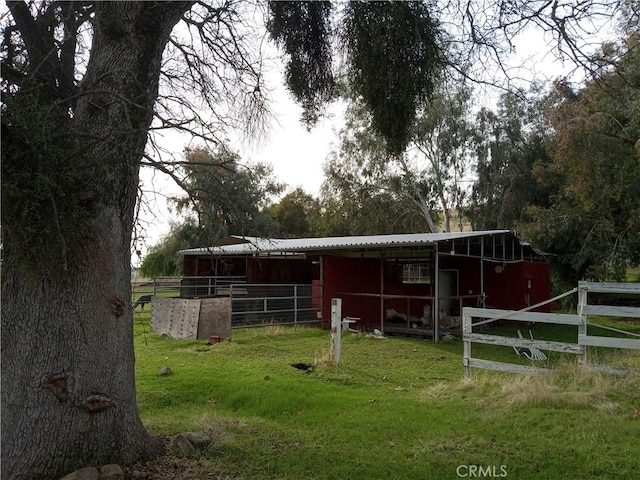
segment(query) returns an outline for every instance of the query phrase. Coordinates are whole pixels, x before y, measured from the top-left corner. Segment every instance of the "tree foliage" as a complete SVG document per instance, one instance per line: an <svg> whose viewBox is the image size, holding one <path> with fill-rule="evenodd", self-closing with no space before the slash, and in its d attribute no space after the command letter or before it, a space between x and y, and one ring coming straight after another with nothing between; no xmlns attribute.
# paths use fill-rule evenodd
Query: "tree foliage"
<svg viewBox="0 0 640 480"><path fill-rule="evenodd" d="M372 116L372 127L386 140L389 153L401 154L409 139L408 132L414 118L416 110L425 105L445 60L441 47L440 32L427 4L419 1L404 2L347 2L341 12L340 46L345 59L346 77L350 89L358 94ZM272 37L282 45L288 57L286 76L288 86L297 99L302 99L306 118L311 125L318 116L318 107L321 101L333 97L335 90L334 74L326 69L332 65L331 40L326 34L331 31L331 10L329 2L270 2L272 18L268 26ZM313 74L313 81L308 78L309 72Z"/></svg>
<svg viewBox="0 0 640 480"><path fill-rule="evenodd" d="M169 198L170 202L183 219L172 224L169 232L155 245L149 249L141 265L141 273L148 277L178 274L181 270L178 251L198 246L211 245L224 236L231 235L273 236L279 232L279 225L266 209L272 197L281 193L284 186L275 180L270 166L262 163L242 163L238 154L221 145L214 151L201 147L185 150L185 160L170 172L184 191L185 195Z"/></svg>
<svg viewBox="0 0 640 480"><path fill-rule="evenodd" d="M640 158L638 147L640 136L640 53L637 34L631 36L621 50L614 53L620 58L615 69L601 75L576 92L563 82L556 83L558 99L548 112L555 131L555 137L551 148L553 163L535 172L541 183L560 182L559 189L548 208L536 207L531 209L532 222L526 226L526 232L537 245L555 255L554 260L565 282L572 283L579 279L623 279L628 262L637 263L640 259Z"/></svg>
<svg viewBox="0 0 640 480"><path fill-rule="evenodd" d="M361 96L363 103L371 114L372 128L386 140L388 151L393 154L401 154L410 140L410 130L418 110L425 107L445 62L437 20L432 15L428 4L417 1L404 2L377 2L373 4L350 2L346 5L343 39L349 66L347 76L351 88Z"/></svg>
<svg viewBox="0 0 640 480"><path fill-rule="evenodd" d="M385 143L372 127L372 117L358 99L353 99L347 111L345 126L339 134L340 142L336 151L332 152L325 168L326 182L324 195L333 195L345 202L355 202L367 210L366 199L371 198L400 203L398 208L386 209L391 213L384 221L388 224L421 230L438 231L434 217L442 215L445 230L450 231L451 210L462 206L464 193L462 181L469 170L472 128L467 116L470 103L470 91L462 86L447 88L440 83L427 106L418 112L409 132L410 140L406 151L399 155L389 155ZM416 222L422 216L422 221Z"/></svg>
<svg viewBox="0 0 640 480"><path fill-rule="evenodd" d="M180 274L182 269L181 257L177 254L180 250L213 244L212 238L206 228L198 224L191 218L186 218L184 221L172 223L169 231L157 244L150 247L140 266L140 273L143 277L150 278L161 276L172 276Z"/></svg>
<svg viewBox="0 0 640 480"><path fill-rule="evenodd" d="M466 214L470 220L474 229L517 228L518 224L530 220L529 206L545 207L549 205L550 197L558 187L554 182L543 184L536 181L535 172L549 164L550 160L547 149L551 136L551 129L543 115L545 96L535 88L525 98L509 93L502 95L496 113L484 107L476 115L476 136L474 144L476 159L476 171L477 177L472 188L470 202L466 210Z"/></svg>
<svg viewBox="0 0 640 480"><path fill-rule="evenodd" d="M180 182L187 195L170 199L180 213L193 213L196 217L198 226L208 233L210 245L221 236L232 235L268 235L273 232L275 226L267 215L262 212L274 195L280 194L284 186L273 178L272 169L269 165L261 163L241 164L239 155L221 146L215 152L202 148L189 149L185 153L185 161L181 166L183 177Z"/></svg>
<svg viewBox="0 0 640 480"><path fill-rule="evenodd" d="M333 73L331 38L332 33L331 22L332 3L327 1L302 2L273 1L269 3L271 16L267 27L274 41L282 47L289 57L285 74L286 83L293 96L303 107L303 121L309 127L316 123L321 107L336 96L336 84Z"/></svg>
<svg viewBox="0 0 640 480"><path fill-rule="evenodd" d="M283 237L302 238L308 237L321 236L321 209L320 202L301 188L297 188L282 197L278 202L273 204L266 208L265 212L278 223L279 229L279 235Z"/></svg>
<svg viewBox="0 0 640 480"><path fill-rule="evenodd" d="M403 187L403 178L389 154L384 141L370 129L370 115L360 104L352 103L347 110L345 127L339 132L339 143L336 149L330 152L324 167L325 180L322 186L321 199L323 210L323 230L327 235L365 235L389 233L405 233L415 229L421 230L425 228L425 219Z"/></svg>

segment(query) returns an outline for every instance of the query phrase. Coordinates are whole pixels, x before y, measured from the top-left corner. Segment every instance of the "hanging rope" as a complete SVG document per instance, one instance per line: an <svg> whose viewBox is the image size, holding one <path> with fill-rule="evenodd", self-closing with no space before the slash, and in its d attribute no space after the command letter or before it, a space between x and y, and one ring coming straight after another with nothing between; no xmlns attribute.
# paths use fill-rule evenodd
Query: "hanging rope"
<svg viewBox="0 0 640 480"><path fill-rule="evenodd" d="M597 323L587 322L588 325L594 326L611 331L628 335L638 337L640 337L640 334L635 333L618 329L598 324Z"/></svg>

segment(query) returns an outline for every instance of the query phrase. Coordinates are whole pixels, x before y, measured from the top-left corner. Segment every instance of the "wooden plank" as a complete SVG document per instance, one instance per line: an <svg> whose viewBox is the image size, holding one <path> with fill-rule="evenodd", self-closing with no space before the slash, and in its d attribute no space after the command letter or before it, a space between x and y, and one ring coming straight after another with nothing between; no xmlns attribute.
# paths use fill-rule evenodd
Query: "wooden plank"
<svg viewBox="0 0 640 480"><path fill-rule="evenodd" d="M581 345L602 347L640 350L640 339L631 339L615 337L608 337L585 335L578 335L578 343Z"/></svg>
<svg viewBox="0 0 640 480"><path fill-rule="evenodd" d="M603 365L591 364L586 367L591 371L617 375L625 375L629 374L629 370Z"/></svg>
<svg viewBox="0 0 640 480"><path fill-rule="evenodd" d="M605 316L631 318L640 318L640 307L626 306L593 305L582 305L582 313L585 315Z"/></svg>
<svg viewBox="0 0 640 480"><path fill-rule="evenodd" d="M464 307L464 315L479 318L492 318L516 321L573 325L581 325L583 321L580 315L560 314L556 314L540 312L520 312L511 310L489 309L485 309L473 307Z"/></svg>
<svg viewBox="0 0 640 480"><path fill-rule="evenodd" d="M213 298L201 299L199 318L197 324L197 339L208 339L212 336L218 336L222 340L231 340L231 297L219 297Z"/></svg>
<svg viewBox="0 0 640 480"><path fill-rule="evenodd" d="M510 373L525 374L550 374L554 372L552 369L536 367L524 365L519 365L501 362L472 358L468 358L468 365L470 367L479 368Z"/></svg>
<svg viewBox="0 0 640 480"><path fill-rule="evenodd" d="M636 294L640 295L640 283L626 283L604 282L581 282L579 284L579 289L583 289L589 292L598 293L627 294Z"/></svg>
<svg viewBox="0 0 640 480"><path fill-rule="evenodd" d="M570 343L539 340L524 339L494 335L471 333L466 333L462 336L464 341L470 341L478 343L516 347L535 348L542 350L554 351L563 353L582 354L585 346Z"/></svg>
<svg viewBox="0 0 640 480"><path fill-rule="evenodd" d="M168 335L174 338L191 338L195 339L197 335L198 322L200 307L200 300L190 299L155 297L152 301L152 318L151 323L152 331L160 335Z"/></svg>

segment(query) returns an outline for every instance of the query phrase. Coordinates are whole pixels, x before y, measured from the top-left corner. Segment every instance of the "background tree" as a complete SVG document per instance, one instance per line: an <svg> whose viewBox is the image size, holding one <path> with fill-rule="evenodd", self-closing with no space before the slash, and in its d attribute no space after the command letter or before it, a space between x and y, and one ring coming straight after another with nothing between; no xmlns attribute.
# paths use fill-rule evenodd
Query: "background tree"
<svg viewBox="0 0 640 480"><path fill-rule="evenodd" d="M443 231L451 232L452 210L456 209L460 219L466 194L465 183L469 178L472 160L470 150L473 131L469 118L471 105L471 89L463 83L441 84L429 103L429 107L419 114L413 127L412 142L406 159L401 161L402 173L406 178L404 183L418 186L414 199L424 209L441 210L443 219ZM435 231L432 225L430 231Z"/></svg>
<svg viewBox="0 0 640 480"><path fill-rule="evenodd" d="M207 230L196 223L193 218L188 217L180 222L175 222L171 224L169 232L156 244L150 247L140 266L140 273L143 277L150 278L161 276L172 276L180 274L182 270L181 258L177 254L180 250L192 248L197 246L212 245L214 241Z"/></svg>
<svg viewBox="0 0 640 480"><path fill-rule="evenodd" d="M168 233L155 245L150 248L141 265L141 275L148 277L177 275L182 270L178 253L182 249L193 248L197 246L214 245L217 240L228 235L274 236L279 230L280 226L265 209L270 199L282 191L283 186L273 178L271 167L263 163L241 164L239 155L220 145L214 152L202 147L185 150L185 162L162 167L164 171L169 173L184 190L185 195L169 198L170 202L181 216L181 220L173 223Z"/></svg>
<svg viewBox="0 0 640 480"><path fill-rule="evenodd" d="M180 167L183 177L179 182L187 195L170 199L177 209L178 213L195 215L199 227L208 238L208 244L212 244L220 238L229 235L247 235L268 236L275 232L276 225L263 210L274 196L282 192L284 186L275 180L270 166L263 163L255 163L241 164L239 155L221 146L214 152L201 148L185 151L185 161Z"/></svg>
<svg viewBox="0 0 640 480"><path fill-rule="evenodd" d="M345 126L339 134L339 144L337 150L331 153L325 169L326 183L325 196L331 195L360 208L359 219L353 218L356 222L369 218L382 231L398 228L415 228L434 232L438 231L434 217L441 214L444 221L444 231L451 231L451 210L455 207L461 208L464 193L461 182L469 170L472 130L467 117L470 105L470 91L463 86L447 88L441 82L433 93L428 107L418 112L409 132L410 142L401 155L388 155L386 142L376 134L371 123L371 116L355 97L347 109ZM386 229L376 220L371 218L369 199L373 198L383 203L377 207L387 206L387 214L378 212L380 220L386 224ZM384 203L401 202L396 208L390 208ZM424 221L421 225L416 225L415 221L421 215Z"/></svg>
<svg viewBox="0 0 640 480"><path fill-rule="evenodd" d="M476 115L476 129L475 148L477 177L473 185L466 214L475 230L483 230L500 228L515 229L519 223L530 221L529 206L548 207L550 201L550 197L558 188L555 181L544 185L536 180L535 171L550 164L550 157L546 150L553 131L544 117L544 104L546 97L536 90L532 90L526 97L510 93L502 94L496 113L484 107Z"/></svg>
<svg viewBox="0 0 640 480"><path fill-rule="evenodd" d="M301 188L297 188L292 191L281 198L278 202L273 204L266 208L265 212L279 224L279 235L286 238L300 238L320 236L319 230L321 219L320 202Z"/></svg>
<svg viewBox="0 0 640 480"><path fill-rule="evenodd" d="M346 111L345 126L339 133L339 145L329 153L324 169L325 180L322 186L321 197L324 231L326 235L366 235L390 233L406 233L414 229L423 230L426 225L422 210L415 205L412 195L416 186L409 183L409 190L405 189L404 177L398 168L397 157L389 155L384 140L371 130L370 117L362 105L352 100Z"/></svg>
<svg viewBox="0 0 640 480"><path fill-rule="evenodd" d="M531 208L532 222L526 225L525 232L539 247L555 255L552 259L563 283L573 285L580 279L604 280L608 279L623 280L628 263L637 264L640 259L640 157L637 144L640 137L640 89L638 36L636 32L623 46L606 45L603 54L611 59L616 69L601 74L579 91L574 91L563 81L556 82L558 99L550 108L548 114L555 131L551 152L553 156L553 163L536 171L539 181L544 184L560 182L559 190L548 207L535 207ZM613 55L620 60L613 61Z"/></svg>

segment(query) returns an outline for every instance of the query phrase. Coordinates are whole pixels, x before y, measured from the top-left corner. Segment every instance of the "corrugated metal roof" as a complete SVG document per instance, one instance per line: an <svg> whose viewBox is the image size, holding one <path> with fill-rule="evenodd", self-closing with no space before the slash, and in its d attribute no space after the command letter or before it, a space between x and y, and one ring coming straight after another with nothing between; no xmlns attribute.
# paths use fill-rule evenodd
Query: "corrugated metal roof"
<svg viewBox="0 0 640 480"><path fill-rule="evenodd" d="M221 246L189 249L178 252L184 255L237 254L255 253L298 252L352 248L372 248L390 246L414 246L424 244L431 244L444 241L511 233L510 230L492 230L488 231L456 232L360 236L311 238L293 239L269 239L254 237L247 237L247 243Z"/></svg>

